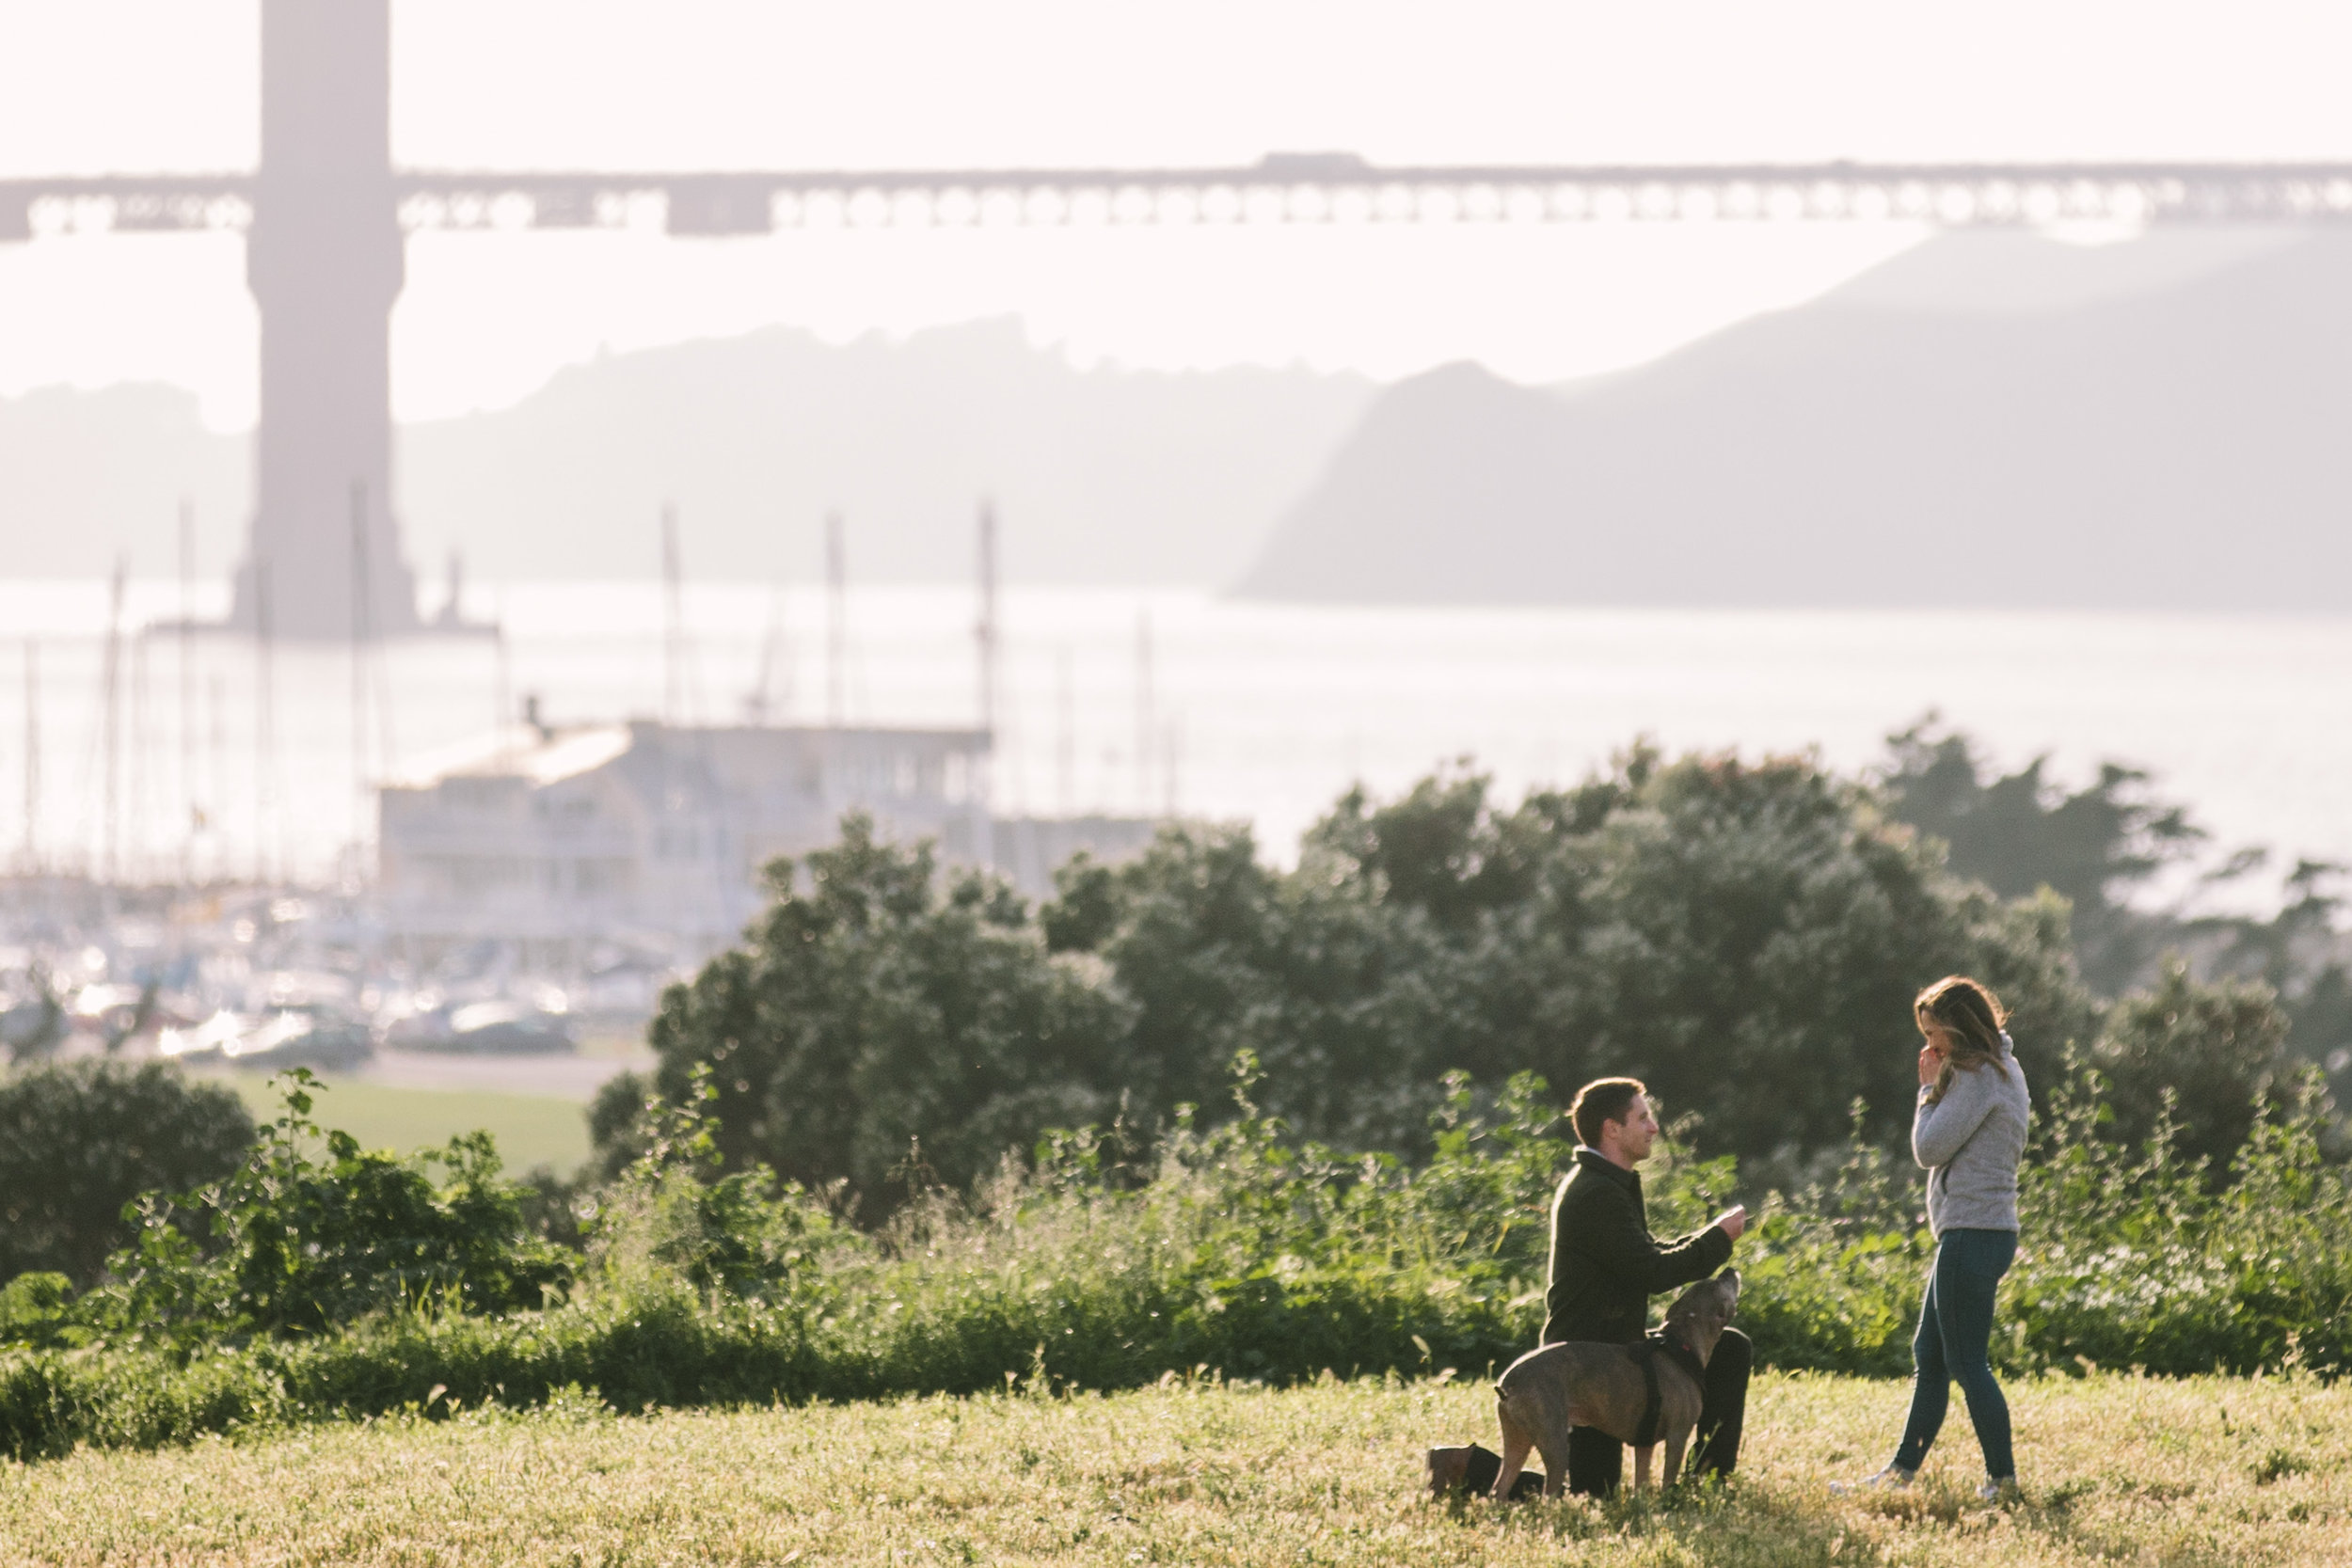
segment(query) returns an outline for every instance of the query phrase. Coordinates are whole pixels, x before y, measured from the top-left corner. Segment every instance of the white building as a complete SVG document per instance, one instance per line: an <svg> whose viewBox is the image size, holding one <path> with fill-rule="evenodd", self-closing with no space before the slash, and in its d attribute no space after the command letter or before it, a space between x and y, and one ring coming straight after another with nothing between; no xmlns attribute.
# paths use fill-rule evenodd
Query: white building
<svg viewBox="0 0 2352 1568"><path fill-rule="evenodd" d="M759 869L778 855L799 856L834 840L844 812L865 809L888 839L935 838L946 860L971 863L975 844L988 845L990 861L1033 894L1047 890L1052 866L1082 847L1117 860L1147 844L1153 824L1135 819L990 820L986 804L987 731L783 727L680 728L643 721L564 728L531 724L438 760L408 782L380 791L379 896L387 935L402 957L428 963L452 947L486 939L519 943L528 963L568 970L598 941L646 943L691 963L734 942L764 902Z"/></svg>

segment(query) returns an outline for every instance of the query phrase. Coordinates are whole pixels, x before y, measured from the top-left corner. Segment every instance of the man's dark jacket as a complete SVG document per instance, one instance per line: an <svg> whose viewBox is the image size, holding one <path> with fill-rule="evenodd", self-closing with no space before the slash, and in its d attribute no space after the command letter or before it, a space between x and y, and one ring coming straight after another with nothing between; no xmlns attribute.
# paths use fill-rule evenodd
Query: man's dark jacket
<svg viewBox="0 0 2352 1568"><path fill-rule="evenodd" d="M1576 1149L1576 1167L1562 1182L1553 1200L1547 1300L1548 1313L1540 1342L1586 1341L1632 1343L1647 1331L1647 1298L1709 1277L1730 1259L1733 1242L1722 1228L1713 1226L1662 1246L1652 1236L1646 1223L1640 1177L1588 1148Z"/></svg>

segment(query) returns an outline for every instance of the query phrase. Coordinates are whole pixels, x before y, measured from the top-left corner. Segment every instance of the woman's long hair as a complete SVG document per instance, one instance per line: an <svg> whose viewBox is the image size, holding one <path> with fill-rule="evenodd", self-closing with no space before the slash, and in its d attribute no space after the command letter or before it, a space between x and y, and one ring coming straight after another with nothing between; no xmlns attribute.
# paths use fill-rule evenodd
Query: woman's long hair
<svg viewBox="0 0 2352 1568"><path fill-rule="evenodd" d="M1997 997L1987 987L1963 975L1949 975L1923 990L1915 1000L1915 1016L1924 1037L1931 1030L1944 1031L1947 1043L1940 1069L1929 1096L1929 1103L1940 1103L1958 1071L1972 1071L1989 1063L2005 1080L2008 1070L2002 1060L2008 1049L2005 1028L2007 1016Z"/></svg>

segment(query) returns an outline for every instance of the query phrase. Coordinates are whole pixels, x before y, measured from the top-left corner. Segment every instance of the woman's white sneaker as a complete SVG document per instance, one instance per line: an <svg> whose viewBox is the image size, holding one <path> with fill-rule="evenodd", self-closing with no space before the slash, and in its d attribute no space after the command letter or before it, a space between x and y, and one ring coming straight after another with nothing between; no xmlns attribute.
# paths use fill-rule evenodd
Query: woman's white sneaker
<svg viewBox="0 0 2352 1568"><path fill-rule="evenodd" d="M1997 1478L1989 1477L1980 1483L1978 1494L1980 1501L1999 1501L2016 1497L2019 1494L2019 1484L2014 1477Z"/></svg>
<svg viewBox="0 0 2352 1568"><path fill-rule="evenodd" d="M1855 1481L1833 1481L1828 1488L1833 1495L1850 1495L1907 1487L1915 1478L1916 1472L1892 1464L1878 1472Z"/></svg>

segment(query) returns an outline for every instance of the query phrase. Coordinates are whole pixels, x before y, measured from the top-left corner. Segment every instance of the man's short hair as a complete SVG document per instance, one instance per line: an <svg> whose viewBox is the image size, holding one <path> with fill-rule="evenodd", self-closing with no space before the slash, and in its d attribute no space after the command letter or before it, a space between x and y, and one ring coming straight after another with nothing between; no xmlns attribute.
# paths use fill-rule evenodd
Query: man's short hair
<svg viewBox="0 0 2352 1568"><path fill-rule="evenodd" d="M1580 1089L1569 1110L1569 1118L1579 1139L1586 1147L1598 1148L1606 1122L1628 1120L1633 1100L1646 1094L1645 1085L1628 1076L1596 1080Z"/></svg>

